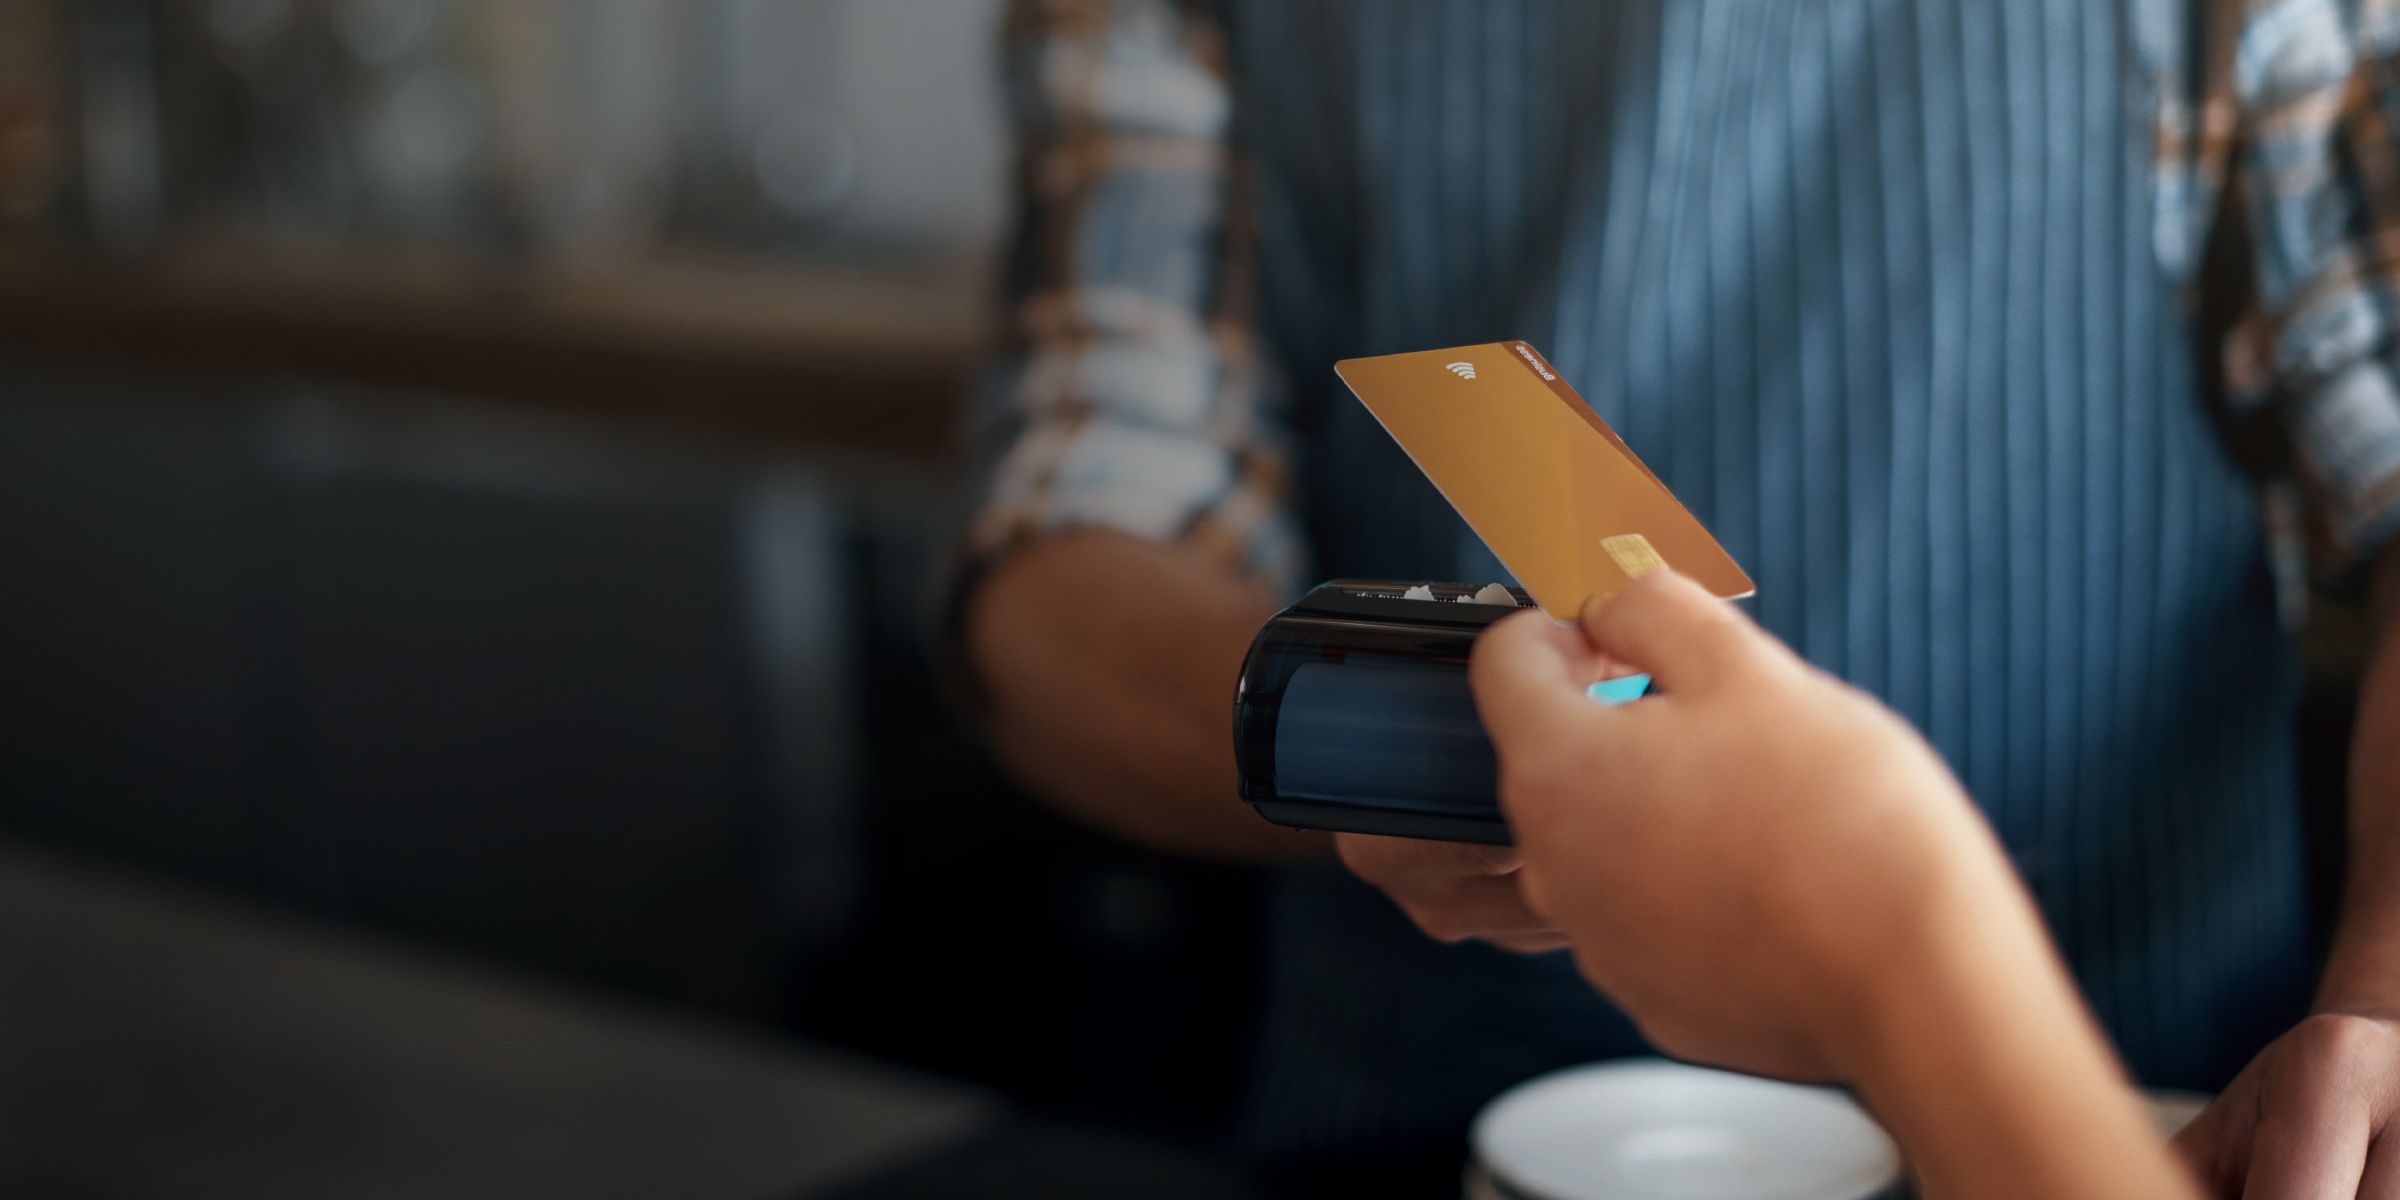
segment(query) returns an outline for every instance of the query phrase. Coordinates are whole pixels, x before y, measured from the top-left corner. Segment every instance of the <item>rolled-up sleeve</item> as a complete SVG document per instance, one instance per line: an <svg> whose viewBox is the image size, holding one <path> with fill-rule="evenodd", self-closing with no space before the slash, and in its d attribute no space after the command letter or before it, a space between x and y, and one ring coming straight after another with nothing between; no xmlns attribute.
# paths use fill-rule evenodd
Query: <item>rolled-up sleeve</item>
<svg viewBox="0 0 2400 1200"><path fill-rule="evenodd" d="M973 395L967 432L978 470L977 507L966 528L954 586L954 605L993 562L1057 530L1094 527L1201 547L1247 576L1286 587L1297 570L1298 546L1285 502L1287 462L1270 375L1259 355L1249 308L1254 236L1239 162L1229 149L1229 101L1219 28L1200 6L1159 0L1023 0L1012 7L1005 32L1006 76L1019 139L1019 219L1006 274L1006 351Z"/></svg>
<svg viewBox="0 0 2400 1200"><path fill-rule="evenodd" d="M2400 233L2400 6L2320 0L2251 4L2228 62L2239 133L2231 180L2256 253L2257 307L2229 344L2227 379L2235 404L2278 411L2305 505L2312 561L2321 580L2344 581L2400 536Z"/></svg>

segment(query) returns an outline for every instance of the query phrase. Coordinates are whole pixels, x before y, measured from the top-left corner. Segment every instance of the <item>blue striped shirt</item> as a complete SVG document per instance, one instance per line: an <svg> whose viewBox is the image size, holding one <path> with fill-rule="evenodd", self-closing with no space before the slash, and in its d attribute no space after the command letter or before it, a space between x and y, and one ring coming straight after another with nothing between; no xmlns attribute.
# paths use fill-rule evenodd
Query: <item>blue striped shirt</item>
<svg viewBox="0 0 2400 1200"><path fill-rule="evenodd" d="M984 561L1057 529L1096 525L1195 544L1288 587L1306 574L1484 580L1500 569L1330 375L1335 358L1518 337L1534 341L1752 571L1760 620L1816 662L1883 697L1942 749L2008 844L2096 1011L2146 1081L2215 1088L2302 1008L2310 944L2290 729L2294 679L2267 548L2280 533L2335 579L2400 531L2400 403L2391 357L2400 318L2400 9L2387 1L1959 0L1227 0L1028 0L1012 15L1007 52L1023 143L1024 222L1011 269L1014 346L974 408L988 481L968 552ZM1248 1126L1263 1150L1322 1150L1454 1133L1482 1099L1526 1074L1639 1046L1564 963L1426 943L1381 898L1334 872L1296 872L1278 885L1272 992ZM2224 346L2198 344L2198 266L2223 211L2242 215L2253 269ZM2219 425L2279 433L2265 475L2302 501L2285 529L2229 454ZM2223 423L2202 402L2211 376L2225 383Z"/></svg>

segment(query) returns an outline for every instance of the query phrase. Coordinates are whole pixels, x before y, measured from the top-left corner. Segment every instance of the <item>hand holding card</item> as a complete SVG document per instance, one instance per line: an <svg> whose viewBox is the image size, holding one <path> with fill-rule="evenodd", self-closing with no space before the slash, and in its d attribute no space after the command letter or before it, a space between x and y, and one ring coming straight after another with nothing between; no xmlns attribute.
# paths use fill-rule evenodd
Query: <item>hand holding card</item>
<svg viewBox="0 0 2400 1200"><path fill-rule="evenodd" d="M1235 743L1244 798L1269 819L1298 828L1504 844L1510 836L1497 808L1491 748L1464 677L1468 652L1481 632L1508 609L1506 589L1337 580L1313 590L1262 628L1244 663L1236 702ZM1339 373L1523 585L1523 594L1555 617L1572 619L1590 598L1615 595L1640 577L1674 567L1723 598L1750 594L1752 582L1707 532L1529 345L1522 341L1342 362ZM1595 664L1580 686L1595 708L1633 701L1647 691L1648 678Z"/></svg>

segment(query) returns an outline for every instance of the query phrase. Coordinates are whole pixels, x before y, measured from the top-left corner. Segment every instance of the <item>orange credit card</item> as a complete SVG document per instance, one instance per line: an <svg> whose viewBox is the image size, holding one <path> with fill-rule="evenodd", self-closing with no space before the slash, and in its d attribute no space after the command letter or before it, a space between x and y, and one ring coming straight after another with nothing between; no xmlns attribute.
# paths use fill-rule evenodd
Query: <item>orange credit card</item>
<svg viewBox="0 0 2400 1200"><path fill-rule="evenodd" d="M1573 619L1590 596L1614 594L1644 572L1668 564L1724 599L1744 597L1756 589L1743 569L1531 345L1520 340L1342 361L1335 366L1341 378L1540 606L1557 618Z"/></svg>

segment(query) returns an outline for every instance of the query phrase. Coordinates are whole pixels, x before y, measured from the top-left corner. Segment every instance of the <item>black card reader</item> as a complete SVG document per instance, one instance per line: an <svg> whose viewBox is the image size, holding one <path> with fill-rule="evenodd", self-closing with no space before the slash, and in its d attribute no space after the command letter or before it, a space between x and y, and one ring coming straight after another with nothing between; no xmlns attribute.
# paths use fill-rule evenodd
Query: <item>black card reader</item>
<svg viewBox="0 0 2400 1200"><path fill-rule="evenodd" d="M1235 702L1234 735L1243 798L1269 820L1296 828L1497 844L1511 841L1497 802L1496 761L1467 684L1467 662L1474 639L1496 621L1532 603L1522 590L1508 589L1513 605L1474 602L1479 590L1469 586L1339 580L1319 586L1271 619L1255 638L1243 666ZM1497 599L1498 589L1479 589L1486 600Z"/></svg>

